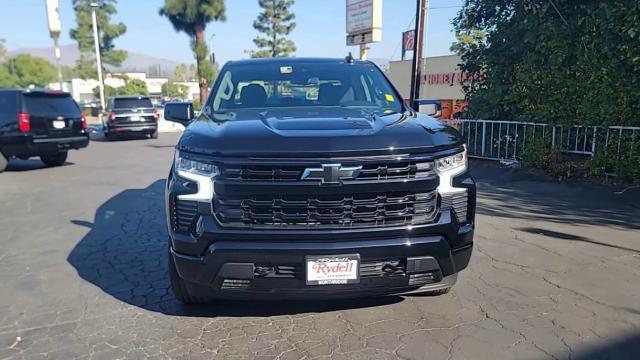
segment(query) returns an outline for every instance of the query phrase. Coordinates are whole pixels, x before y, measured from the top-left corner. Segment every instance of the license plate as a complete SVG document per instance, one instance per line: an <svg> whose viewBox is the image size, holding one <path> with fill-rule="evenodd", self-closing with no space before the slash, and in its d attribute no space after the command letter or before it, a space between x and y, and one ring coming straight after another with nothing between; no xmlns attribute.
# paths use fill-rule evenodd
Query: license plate
<svg viewBox="0 0 640 360"><path fill-rule="evenodd" d="M131 116L130 119L132 121L140 121L143 119L139 116Z"/></svg>
<svg viewBox="0 0 640 360"><path fill-rule="evenodd" d="M359 268L360 256L357 254L350 254L346 255L306 256L306 285L326 285L359 283Z"/></svg>
<svg viewBox="0 0 640 360"><path fill-rule="evenodd" d="M53 127L56 129L62 129L66 127L66 124L64 120L54 120L53 123Z"/></svg>

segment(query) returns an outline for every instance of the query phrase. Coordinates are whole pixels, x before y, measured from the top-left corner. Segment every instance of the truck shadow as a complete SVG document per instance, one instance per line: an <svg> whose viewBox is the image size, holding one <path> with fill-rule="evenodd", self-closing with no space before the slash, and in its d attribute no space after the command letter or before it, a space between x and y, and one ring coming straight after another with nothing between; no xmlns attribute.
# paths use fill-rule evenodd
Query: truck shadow
<svg viewBox="0 0 640 360"><path fill-rule="evenodd" d="M157 180L145 189L127 189L109 199L96 210L93 222L81 220L71 220L73 224L91 229L76 245L69 254L67 261L74 267L81 278L93 284L106 293L121 301L147 310L170 315L210 317L217 316L267 316L331 311L393 304L402 301L402 297L396 296L347 300L323 301L258 302L252 301L219 301L198 306L184 306L174 298L170 288L167 265L168 261L167 234L164 206L164 180Z"/></svg>
<svg viewBox="0 0 640 360"><path fill-rule="evenodd" d="M54 169L60 167L75 165L75 163L68 161L61 165L56 167L50 167L44 164L40 159L36 158L25 159L27 160L17 159L11 159L6 170L4 171L11 172L15 172L32 171L39 170Z"/></svg>
<svg viewBox="0 0 640 360"><path fill-rule="evenodd" d="M640 230L640 205L640 191L629 191L622 194L617 193L618 188L570 181L559 183L555 181L519 170L498 169L475 160L472 164L472 172L478 181L478 190L479 202L477 208L477 214L496 217L520 219L527 221L540 221L552 224L568 224L606 226L622 230ZM564 240L585 240L564 238Z"/></svg>

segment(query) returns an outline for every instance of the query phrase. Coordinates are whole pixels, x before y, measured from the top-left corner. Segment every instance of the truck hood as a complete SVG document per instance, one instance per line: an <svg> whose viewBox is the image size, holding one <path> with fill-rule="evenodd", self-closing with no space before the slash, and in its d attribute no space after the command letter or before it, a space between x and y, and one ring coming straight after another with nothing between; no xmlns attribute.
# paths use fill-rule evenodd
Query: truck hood
<svg viewBox="0 0 640 360"><path fill-rule="evenodd" d="M431 152L461 146L463 142L458 132L454 129L428 116L411 111L380 116L356 109L338 108L325 109L307 108L289 108L266 111L242 110L234 113L215 115L216 121L203 114L199 115L186 129L179 142L177 148L182 151L223 156L286 156L291 157L310 156L360 155L380 155L404 152Z"/></svg>

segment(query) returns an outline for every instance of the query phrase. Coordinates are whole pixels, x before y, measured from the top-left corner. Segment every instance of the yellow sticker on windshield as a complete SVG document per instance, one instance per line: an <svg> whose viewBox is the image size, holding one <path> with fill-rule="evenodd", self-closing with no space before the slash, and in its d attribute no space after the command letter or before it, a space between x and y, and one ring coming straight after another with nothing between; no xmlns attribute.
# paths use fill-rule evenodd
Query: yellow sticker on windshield
<svg viewBox="0 0 640 360"><path fill-rule="evenodd" d="M392 102L396 100L394 98L393 95L387 93L386 95L385 93L385 96L386 100Z"/></svg>

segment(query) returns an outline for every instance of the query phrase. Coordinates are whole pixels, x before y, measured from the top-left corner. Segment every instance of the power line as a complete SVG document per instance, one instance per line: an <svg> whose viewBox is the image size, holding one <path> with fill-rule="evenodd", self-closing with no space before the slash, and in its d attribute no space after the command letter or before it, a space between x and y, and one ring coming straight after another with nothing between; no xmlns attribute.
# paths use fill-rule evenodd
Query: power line
<svg viewBox="0 0 640 360"><path fill-rule="evenodd" d="M405 31L410 30L413 25L415 21L415 16L412 15L411 20L407 26L405 27ZM389 58L389 61L392 61L393 58L398 49L402 44L402 40L399 44L397 44L394 50Z"/></svg>

